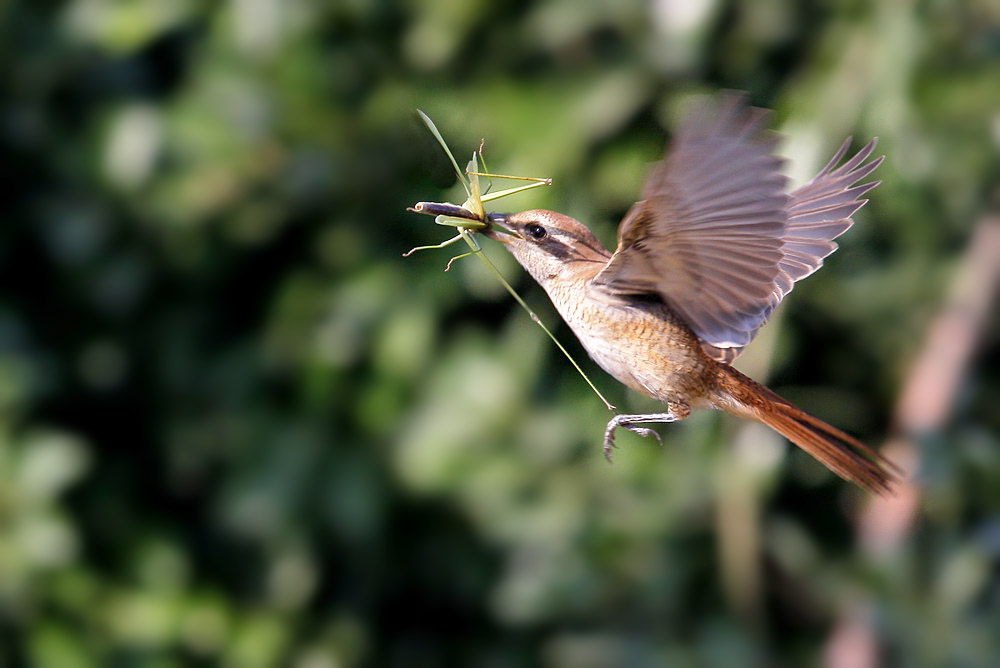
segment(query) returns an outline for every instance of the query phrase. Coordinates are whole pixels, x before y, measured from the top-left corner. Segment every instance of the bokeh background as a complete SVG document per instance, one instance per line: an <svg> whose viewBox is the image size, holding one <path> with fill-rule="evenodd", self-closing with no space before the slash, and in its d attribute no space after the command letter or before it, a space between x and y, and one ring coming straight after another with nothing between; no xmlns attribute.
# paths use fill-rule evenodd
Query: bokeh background
<svg viewBox="0 0 1000 668"><path fill-rule="evenodd" d="M544 2L317 0L75 0L0 4L0 193L0 664L49 666L505 666L1000 665L1000 323L992 295L1000 253L990 207L1000 175L1000 8L995 1L555 0ZM914 480L894 501L875 504L767 431L707 413L664 428L665 447L623 432L614 466L599 455L606 410L544 336L474 258L443 274L449 250L399 257L411 246L442 241L449 231L403 209L418 200L461 201L449 164L413 113L425 109L461 158L485 140L490 167L501 172L553 177L554 186L502 201L503 209L554 208L589 222L606 245L690 97L727 88L749 91L754 104L774 108L791 177L802 183L847 136L880 136L881 184L824 270L800 284L738 365L806 409L878 446L886 443ZM494 245L486 249L618 406L633 412L657 406L623 389L592 365L535 285Z"/></svg>

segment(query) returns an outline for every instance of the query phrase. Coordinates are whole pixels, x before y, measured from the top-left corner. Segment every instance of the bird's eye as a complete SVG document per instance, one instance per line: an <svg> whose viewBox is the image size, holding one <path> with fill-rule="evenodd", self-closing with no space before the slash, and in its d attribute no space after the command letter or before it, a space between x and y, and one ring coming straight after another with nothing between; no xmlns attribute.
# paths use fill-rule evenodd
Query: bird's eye
<svg viewBox="0 0 1000 668"><path fill-rule="evenodd" d="M536 240L541 240L547 236L547 232L545 228L540 225L532 223L526 226L525 229L527 233L531 237Z"/></svg>

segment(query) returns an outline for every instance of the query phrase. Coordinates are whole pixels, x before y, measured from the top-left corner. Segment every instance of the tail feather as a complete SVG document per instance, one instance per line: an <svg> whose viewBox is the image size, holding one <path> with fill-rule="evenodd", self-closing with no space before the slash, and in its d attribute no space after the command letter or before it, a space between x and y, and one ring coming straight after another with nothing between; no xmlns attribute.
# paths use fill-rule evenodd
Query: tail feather
<svg viewBox="0 0 1000 668"><path fill-rule="evenodd" d="M806 413L770 390L745 376L731 367L720 365L720 380L721 398L717 405L727 411L759 421L781 434L814 457L839 476L876 494L891 495L902 474L901 469L878 453L846 433Z"/></svg>

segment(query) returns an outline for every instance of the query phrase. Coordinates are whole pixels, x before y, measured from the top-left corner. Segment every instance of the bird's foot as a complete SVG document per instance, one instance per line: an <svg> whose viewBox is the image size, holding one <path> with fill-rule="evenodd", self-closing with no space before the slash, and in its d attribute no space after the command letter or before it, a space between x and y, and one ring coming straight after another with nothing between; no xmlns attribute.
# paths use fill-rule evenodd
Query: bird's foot
<svg viewBox="0 0 1000 668"><path fill-rule="evenodd" d="M662 439L657 432L649 428L638 426L637 423L662 422L672 422L678 419L673 413L626 415L617 415L609 421L605 432L603 450L606 459L612 463L612 452L616 445L614 435L615 431L619 426L644 437L655 437L658 443L662 445Z"/></svg>
<svg viewBox="0 0 1000 668"><path fill-rule="evenodd" d="M658 444L662 445L662 437L654 430L650 428L640 427L635 425L623 424L622 427L645 438L651 437L655 438Z"/></svg>
<svg viewBox="0 0 1000 668"><path fill-rule="evenodd" d="M613 450L616 446L614 438L614 432L617 425L610 423L609 424L606 429L603 446L603 451L605 458L609 463L613 463L613 458L612 454Z"/></svg>

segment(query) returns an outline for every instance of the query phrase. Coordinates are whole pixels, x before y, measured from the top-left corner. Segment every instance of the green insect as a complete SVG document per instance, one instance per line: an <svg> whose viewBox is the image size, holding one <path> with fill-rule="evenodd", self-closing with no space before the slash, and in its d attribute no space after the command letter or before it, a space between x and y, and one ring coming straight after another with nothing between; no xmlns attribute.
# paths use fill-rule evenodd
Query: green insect
<svg viewBox="0 0 1000 668"><path fill-rule="evenodd" d="M471 250L451 259L446 267L447 272L454 261L481 252L481 248L471 234L490 228L491 220L484 207L485 203L534 188L552 184L552 179L494 174L478 169L481 161L485 171L485 161L482 154L483 144L474 152L465 172L461 171L455 158L432 120L419 109L418 114L445 152L466 192L468 198L462 205L432 202L419 202L407 210L435 216L435 223L456 228L458 235L439 244L416 247L405 253L404 258L419 250L441 249L463 240L468 244ZM480 177L530 181L525 185L485 194L481 189Z"/></svg>
<svg viewBox="0 0 1000 668"><path fill-rule="evenodd" d="M550 178L525 177L488 173L482 153L483 144L474 152L465 172L462 171L444 139L431 119L419 109L418 114L447 155L468 197L462 205L433 202L418 202L408 211L435 216L435 223L457 229L457 235L439 244L415 247L403 254L405 258L417 251L443 249L462 240L468 245L470 251L451 257L444 271L449 271L455 261L474 255L479 257L510 294L557 346L609 410L615 411L615 407L604 397L570 354L507 281L484 253L473 235L489 229L507 233L501 226L493 227L492 214L486 212L484 204L504 197L553 183ZM490 193L482 193L480 177L528 181L528 184ZM483 172L479 167L482 162Z"/></svg>

